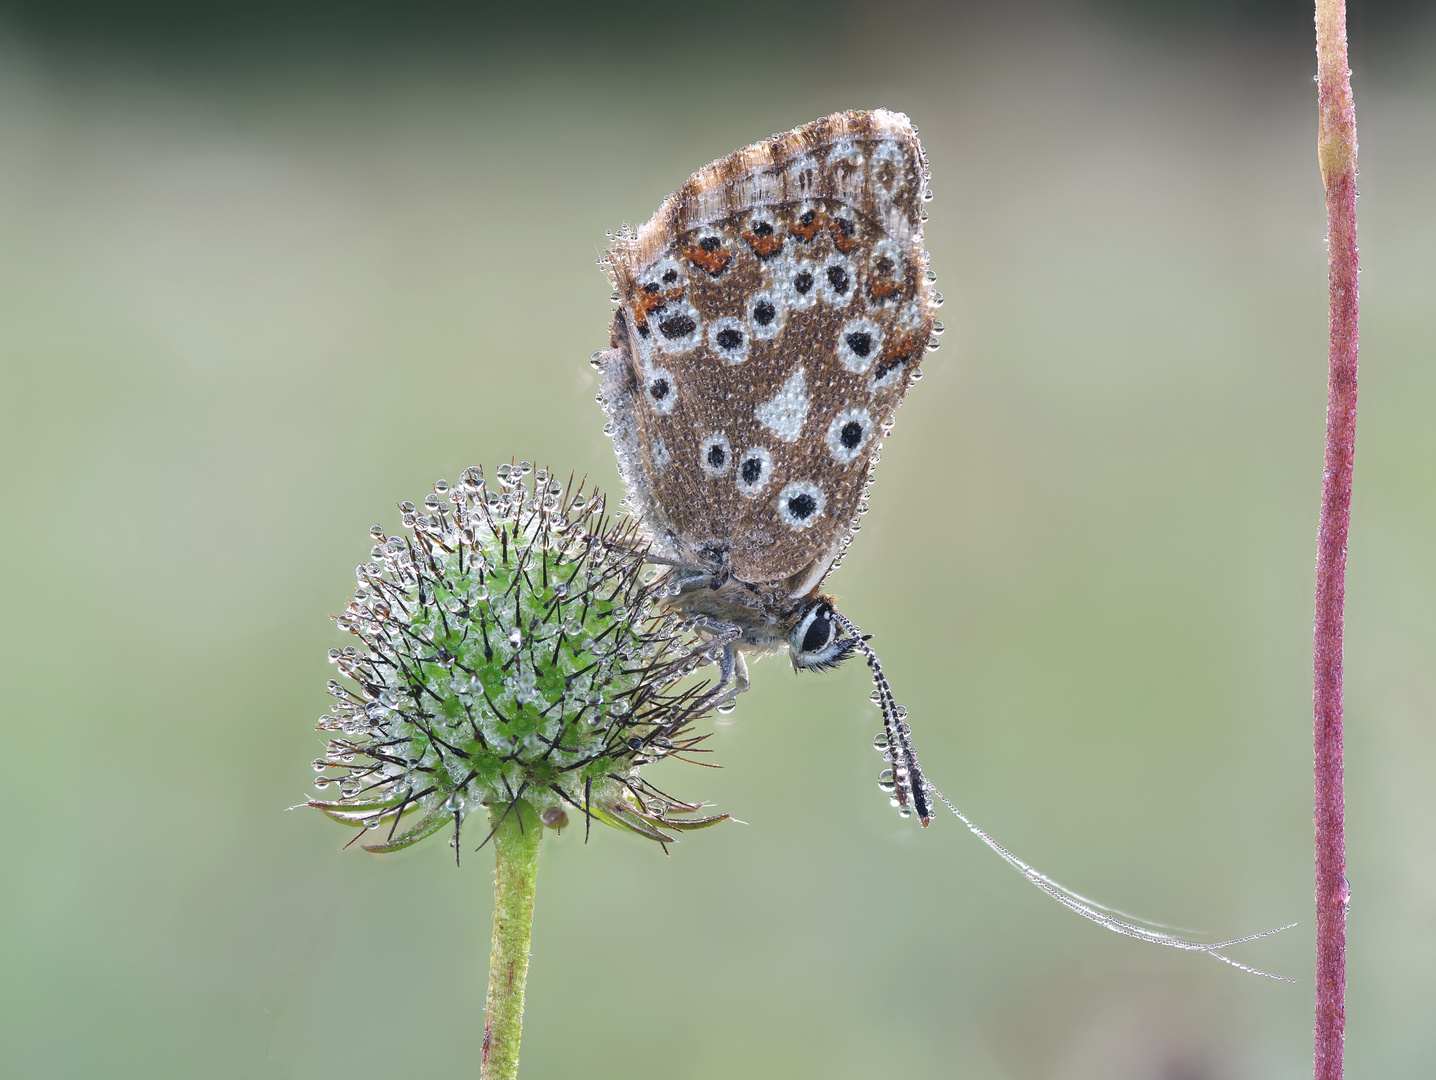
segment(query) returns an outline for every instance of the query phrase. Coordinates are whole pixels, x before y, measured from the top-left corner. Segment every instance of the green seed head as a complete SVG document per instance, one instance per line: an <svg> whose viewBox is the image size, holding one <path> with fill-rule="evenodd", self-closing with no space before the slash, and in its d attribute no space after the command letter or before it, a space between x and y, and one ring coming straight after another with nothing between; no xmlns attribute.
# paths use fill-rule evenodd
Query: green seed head
<svg viewBox="0 0 1436 1080"><path fill-rule="evenodd" d="M325 755L314 762L317 787L340 795L309 802L334 819L369 831L371 852L397 850L451 826L456 854L461 823L477 807L507 807L522 798L555 828L567 822L567 809L666 843L678 831L712 825L728 816L693 817L702 805L674 800L639 775L640 767L663 757L699 751L692 724L708 711L702 685L678 685L709 658L690 626L663 611L644 579L644 544L629 521L606 518L604 498L523 463L499 466L492 484L473 466L453 488L441 479L421 505L400 504L404 533L388 537L375 525L372 560L357 567L358 589L336 623L360 641L328 654L347 681L329 681L335 704L317 726L330 735Z"/></svg>

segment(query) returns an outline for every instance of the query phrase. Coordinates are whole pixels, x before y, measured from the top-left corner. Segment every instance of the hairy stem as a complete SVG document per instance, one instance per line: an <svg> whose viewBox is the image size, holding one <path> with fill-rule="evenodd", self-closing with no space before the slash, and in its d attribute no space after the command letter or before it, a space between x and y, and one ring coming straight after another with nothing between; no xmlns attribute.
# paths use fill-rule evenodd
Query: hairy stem
<svg viewBox="0 0 1436 1080"><path fill-rule="evenodd" d="M1329 270L1329 364L1327 425L1316 575L1314 653L1314 794L1316 918L1316 965L1314 1059L1314 1080L1338 1080L1344 1074L1346 913L1349 893L1345 872L1343 730L1343 627L1346 565L1357 409L1358 339L1358 255L1356 225L1357 141L1347 48L1345 0L1315 0L1319 98L1319 161L1326 194Z"/></svg>
<svg viewBox="0 0 1436 1080"><path fill-rule="evenodd" d="M535 811L521 799L510 807L489 808L490 827L497 827L492 840L495 852L495 900L492 943L481 1068L481 1080L514 1080L517 1075L526 981L529 961L539 842L543 830Z"/></svg>

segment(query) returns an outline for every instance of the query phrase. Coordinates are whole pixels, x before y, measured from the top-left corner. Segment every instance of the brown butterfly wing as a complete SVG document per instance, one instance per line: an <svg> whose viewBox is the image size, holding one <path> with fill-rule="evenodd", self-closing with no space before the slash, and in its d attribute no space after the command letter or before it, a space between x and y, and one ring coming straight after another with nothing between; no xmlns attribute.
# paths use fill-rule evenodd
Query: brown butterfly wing
<svg viewBox="0 0 1436 1080"><path fill-rule="evenodd" d="M605 403L617 427L619 456L641 514L660 543L686 562L727 567L743 582L814 588L846 545L879 440L911 383L932 329L935 308L922 241L921 208L927 175L921 148L905 116L880 112L836 114L730 155L694 175L635 236L621 237L608 259L619 302L612 339L623 352L628 397L620 402L611 388Z"/></svg>

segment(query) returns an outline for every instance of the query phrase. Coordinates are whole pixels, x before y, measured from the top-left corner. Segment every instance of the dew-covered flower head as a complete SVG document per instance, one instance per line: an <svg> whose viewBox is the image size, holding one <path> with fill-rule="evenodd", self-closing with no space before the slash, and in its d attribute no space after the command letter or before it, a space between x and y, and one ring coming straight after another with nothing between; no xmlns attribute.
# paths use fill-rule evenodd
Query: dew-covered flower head
<svg viewBox="0 0 1436 1080"><path fill-rule="evenodd" d="M641 765L699 751L693 725L709 708L703 685L678 684L710 659L688 623L662 612L644 577L644 543L630 522L606 517L604 497L524 463L500 466L492 483L474 466L452 488L442 479L420 505L400 504L404 532L391 536L375 525L371 560L357 567L358 588L336 624L359 640L328 655L343 677L328 684L335 703L318 724L329 736L325 755L314 762L317 788L339 793L309 802L333 818L368 831L369 851L394 851L449 827L457 849L461 823L474 809L528 802L547 824L562 826L570 810L666 843L678 831L714 824L727 816L693 817L702 805L675 800L638 774Z"/></svg>

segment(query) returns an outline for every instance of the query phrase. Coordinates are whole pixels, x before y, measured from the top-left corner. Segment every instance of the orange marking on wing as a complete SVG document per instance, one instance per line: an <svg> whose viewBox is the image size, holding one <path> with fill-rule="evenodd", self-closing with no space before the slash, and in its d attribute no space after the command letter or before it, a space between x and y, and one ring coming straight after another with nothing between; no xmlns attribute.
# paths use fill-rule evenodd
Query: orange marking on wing
<svg viewBox="0 0 1436 1080"><path fill-rule="evenodd" d="M896 368L903 366L921 353L920 336L913 335L892 341L885 349L882 356L872 369L872 377L875 382L880 382Z"/></svg>
<svg viewBox="0 0 1436 1080"><path fill-rule="evenodd" d="M898 293L901 288L901 282L890 278L881 278L874 276L869 279L869 296L876 300L888 299Z"/></svg>
<svg viewBox="0 0 1436 1080"><path fill-rule="evenodd" d="M773 232L760 236L749 230L745 230L741 236L757 257L765 259L771 257L781 251L783 243L782 237Z"/></svg>
<svg viewBox="0 0 1436 1080"><path fill-rule="evenodd" d="M833 238L834 245L840 253L847 254L859 246L860 242L854 223L850 219L834 218L827 223Z"/></svg>
<svg viewBox="0 0 1436 1080"><path fill-rule="evenodd" d="M792 234L803 242L810 242L822 228L824 215L821 210L809 210L794 221L791 227Z"/></svg>
<svg viewBox="0 0 1436 1080"><path fill-rule="evenodd" d="M647 317L650 313L660 310L666 306L668 297L656 290L641 289L637 292L633 303L634 311L634 323L641 330L647 329ZM682 297L682 290L678 289L678 296L671 298L676 299ZM669 290L670 293L676 290Z"/></svg>
<svg viewBox="0 0 1436 1080"><path fill-rule="evenodd" d="M719 246L715 246L710 250L705 250L699 241L691 241L684 252L685 257L705 271L711 276L717 276L725 269L731 258L731 252L725 250Z"/></svg>

